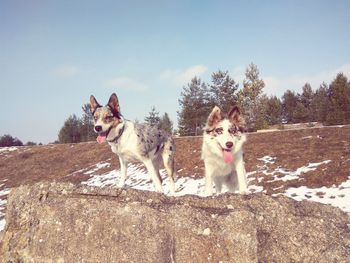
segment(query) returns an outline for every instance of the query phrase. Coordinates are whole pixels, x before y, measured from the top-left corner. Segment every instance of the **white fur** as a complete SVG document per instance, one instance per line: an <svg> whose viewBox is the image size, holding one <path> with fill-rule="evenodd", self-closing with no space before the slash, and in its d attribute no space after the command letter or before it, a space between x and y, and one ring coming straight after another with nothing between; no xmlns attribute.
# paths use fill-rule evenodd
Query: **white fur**
<svg viewBox="0 0 350 263"><path fill-rule="evenodd" d="M217 123L215 127L223 128L223 132L215 137L205 132L204 131L202 149L202 156L205 166L205 193L208 197L213 194L213 184L214 182L217 195L221 193L222 185L225 183L231 193L237 191L242 194L246 193L247 189L247 184L246 173L243 158L243 151L242 147L246 139L246 135L238 132L236 135L229 134L228 130L232 125L228 119L224 119ZM224 162L223 153L223 149L228 148L225 146L227 142L232 142L233 145L231 153L233 157L233 161L230 165Z"/></svg>

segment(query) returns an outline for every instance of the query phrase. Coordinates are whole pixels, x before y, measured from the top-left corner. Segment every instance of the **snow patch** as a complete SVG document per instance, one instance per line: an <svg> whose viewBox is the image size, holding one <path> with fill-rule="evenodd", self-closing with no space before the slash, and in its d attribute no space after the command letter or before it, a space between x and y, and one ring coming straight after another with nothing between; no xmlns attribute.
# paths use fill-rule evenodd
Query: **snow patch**
<svg viewBox="0 0 350 263"><path fill-rule="evenodd" d="M307 200L314 201L325 204L329 204L333 206L338 207L344 211L350 213L350 175L347 181L344 182L337 187L335 186L327 188L327 187L314 188L310 188L303 186L296 188L293 187L288 189L283 194L294 199L298 201Z"/></svg>
<svg viewBox="0 0 350 263"><path fill-rule="evenodd" d="M326 160L318 163L309 163L308 165L300 167L295 171L288 171L287 169L281 168L276 168L275 170L271 172L264 171L262 172L266 175L273 175L273 179L266 182L279 181L285 181L301 179L303 178L298 177L302 174L312 171L316 170L318 166L322 165L323 164L327 164L332 161L330 160ZM285 176L280 176L280 174L284 175Z"/></svg>
<svg viewBox="0 0 350 263"><path fill-rule="evenodd" d="M18 148L13 146L11 147L1 147L0 150L0 154L8 152L10 152L18 150Z"/></svg>
<svg viewBox="0 0 350 263"><path fill-rule="evenodd" d="M267 155L261 158L256 159L262 161L266 164L274 164L276 159L276 157L272 157Z"/></svg>
<svg viewBox="0 0 350 263"><path fill-rule="evenodd" d="M10 191L10 189L9 188L5 188L1 190L0 191L0 231L2 231L4 229L5 225L5 215L4 211L7 203L7 198L6 198ZM1 183L0 188L4 186L4 184L2 184Z"/></svg>

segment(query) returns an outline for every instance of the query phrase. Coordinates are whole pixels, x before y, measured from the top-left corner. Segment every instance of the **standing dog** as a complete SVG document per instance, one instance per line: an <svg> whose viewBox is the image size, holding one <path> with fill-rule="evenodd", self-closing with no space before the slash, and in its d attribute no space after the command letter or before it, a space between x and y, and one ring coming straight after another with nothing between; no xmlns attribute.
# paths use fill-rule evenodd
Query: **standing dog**
<svg viewBox="0 0 350 263"><path fill-rule="evenodd" d="M162 180L159 171L163 162L170 181L170 191L173 195L175 191L174 178L174 163L175 145L172 137L162 130L145 124L137 124L123 119L120 112L120 108L117 96L114 92L110 97L108 104L105 106L101 106L92 94L90 97L90 103L91 109L94 119L94 131L98 134L97 141L99 144L106 142L111 146L111 150L119 156L121 171L121 180L118 186L124 187L127 174L127 164L131 161L138 161L144 164L153 182L155 188L157 192L163 192L162 185Z"/></svg>
<svg viewBox="0 0 350 263"><path fill-rule="evenodd" d="M202 159L204 160L205 168L205 193L208 197L213 194L213 182L214 182L217 195L222 192L222 184L226 184L230 192L235 192L237 189L241 194L246 193L247 189L246 171L244 166L242 146L246 140L246 135L243 133L245 122L241 115L238 106L233 107L226 118L222 118L221 110L216 106L215 106L209 116L204 131L202 149Z"/></svg>

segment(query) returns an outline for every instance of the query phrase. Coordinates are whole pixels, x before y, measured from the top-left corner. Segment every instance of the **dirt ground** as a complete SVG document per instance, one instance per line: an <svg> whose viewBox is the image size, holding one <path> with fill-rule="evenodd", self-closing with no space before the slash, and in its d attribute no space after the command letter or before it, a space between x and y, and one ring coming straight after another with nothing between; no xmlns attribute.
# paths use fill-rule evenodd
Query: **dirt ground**
<svg viewBox="0 0 350 263"><path fill-rule="evenodd" d="M303 185L313 188L327 186L338 185L347 180L350 175L350 125L341 127L331 127L248 134L248 140L245 146L245 159L247 172L256 171L252 176L255 185L264 186L268 194L280 193L289 187L297 187ZM119 168L118 158L110 151L110 147L106 144L101 146L94 142L87 143L20 147L15 151L7 152L0 152L0 183L4 184L7 189L24 184L30 184L44 180L68 181L77 183L90 177L79 171L103 161L110 161L112 165L97 172L102 173ZM204 173L203 164L200 158L202 137L183 137L176 139L176 168L178 177L189 176L196 178L202 177ZM267 167L271 171L277 168L281 168L293 171L310 163L318 163L327 160L332 161L323 164L315 171L308 172L305 176L301 175L299 179L285 181L272 180L272 176L262 172L263 161L257 159L265 156L275 157L275 162Z"/></svg>

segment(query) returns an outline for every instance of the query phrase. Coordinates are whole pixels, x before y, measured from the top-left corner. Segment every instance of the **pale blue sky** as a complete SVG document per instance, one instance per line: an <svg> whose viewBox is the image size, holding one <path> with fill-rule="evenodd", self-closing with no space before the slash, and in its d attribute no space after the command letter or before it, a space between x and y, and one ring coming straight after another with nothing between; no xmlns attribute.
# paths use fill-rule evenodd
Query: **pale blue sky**
<svg viewBox="0 0 350 263"><path fill-rule="evenodd" d="M338 71L343 71L349 78L350 68L350 1L187 1L98 1L0 0L0 7L0 135L11 134L24 142L31 141L47 143L56 140L59 129L70 114L81 115L81 105L87 102L90 94L94 94L100 103L105 104L112 92L116 92L119 98L123 115L130 120L142 120L154 104L161 113L168 112L173 121L177 122L178 99L183 86L195 75L208 82L211 73L219 69L226 70L241 84L245 68L251 61L257 65L266 84L265 93L281 96L286 89L300 91L304 82L311 82L313 88L317 88L322 81L330 82Z"/></svg>

